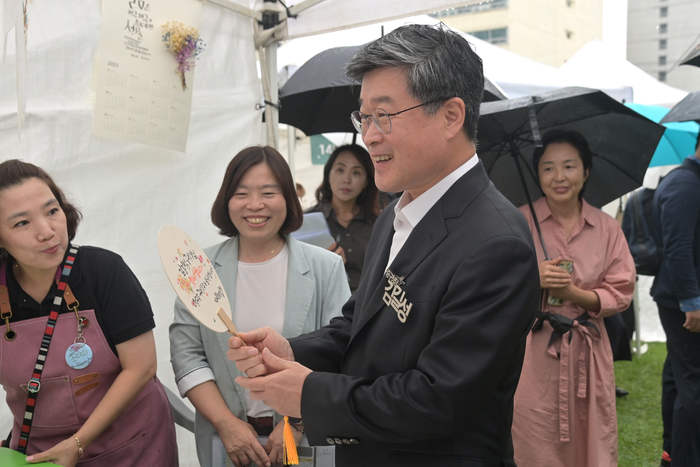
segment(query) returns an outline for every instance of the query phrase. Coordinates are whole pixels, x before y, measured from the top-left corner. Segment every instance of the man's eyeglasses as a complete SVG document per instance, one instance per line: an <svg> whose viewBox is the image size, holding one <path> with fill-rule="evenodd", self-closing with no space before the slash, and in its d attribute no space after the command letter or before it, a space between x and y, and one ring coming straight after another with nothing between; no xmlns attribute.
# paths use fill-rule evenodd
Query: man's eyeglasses
<svg viewBox="0 0 700 467"><path fill-rule="evenodd" d="M440 100L434 100L429 102L423 103L401 111L389 114L384 109L378 108L374 109L370 115L363 114L359 111L353 111L350 118L357 132L364 136L367 132L372 121L382 134L387 135L391 132L392 128L391 117L392 117L416 108L439 101Z"/></svg>

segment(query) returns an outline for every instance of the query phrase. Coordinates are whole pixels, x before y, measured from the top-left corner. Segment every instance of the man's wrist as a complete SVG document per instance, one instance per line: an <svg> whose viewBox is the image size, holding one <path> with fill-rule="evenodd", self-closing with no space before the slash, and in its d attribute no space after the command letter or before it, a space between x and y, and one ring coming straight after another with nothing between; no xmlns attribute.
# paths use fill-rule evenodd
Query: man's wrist
<svg viewBox="0 0 700 467"><path fill-rule="evenodd" d="M693 311L700 310L700 296L694 297L682 300L679 300L679 308L684 312L688 312Z"/></svg>

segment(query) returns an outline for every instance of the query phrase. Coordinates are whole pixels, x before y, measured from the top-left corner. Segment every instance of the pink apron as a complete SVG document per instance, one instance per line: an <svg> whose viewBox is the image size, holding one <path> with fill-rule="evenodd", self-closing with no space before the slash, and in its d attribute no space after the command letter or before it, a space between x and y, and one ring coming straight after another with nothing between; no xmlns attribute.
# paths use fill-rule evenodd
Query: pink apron
<svg viewBox="0 0 700 467"><path fill-rule="evenodd" d="M85 369L75 370L66 363L65 352L77 336L77 320L73 312L59 315L44 368L28 446L27 454L42 452L70 437L82 426L105 395L121 370L120 362L109 346L95 316L94 310L79 311L80 316L89 318L89 325L83 328L83 335L93 352L93 360ZM158 379L153 378L124 411L85 451L84 457L78 462L78 466L142 467L151 466L177 467L178 458L173 417L165 391ZM7 393L7 402L14 418L11 448L16 450L27 399L27 383L31 376L48 318L42 317L13 323L12 328L18 335L12 342L0 337L0 382Z"/></svg>

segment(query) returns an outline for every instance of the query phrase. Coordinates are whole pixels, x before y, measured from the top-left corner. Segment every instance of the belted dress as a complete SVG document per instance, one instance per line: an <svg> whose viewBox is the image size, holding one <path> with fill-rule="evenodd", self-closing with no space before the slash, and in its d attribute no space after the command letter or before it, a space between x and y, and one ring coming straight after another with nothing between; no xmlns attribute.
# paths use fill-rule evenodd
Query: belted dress
<svg viewBox="0 0 700 467"><path fill-rule="evenodd" d="M43 370L27 448L27 455L47 450L76 433L94 410L122 370L115 346L149 331L155 326L149 302L137 279L119 256L106 250L92 247L80 247L68 284L79 303L79 316L88 320L82 331L83 338L92 351L92 360L85 368L76 369L69 366L66 355L78 332L77 317L63 303L56 323ZM86 449L77 466L143 467L150 466L174 467L179 465L173 418L165 390L157 378L153 378L118 417ZM27 401L27 384L30 380L47 323L50 306L56 291L56 284L40 305L21 289L12 272L11 260L0 265L0 280L7 284L13 315L9 325L16 334L15 340L0 339L0 382L7 393L6 400L14 419L10 447L16 450Z"/></svg>
<svg viewBox="0 0 700 467"><path fill-rule="evenodd" d="M568 236L563 226L554 218L544 197L535 202L534 207L550 259L560 258L573 261L572 280L577 287L595 292L600 299L601 310L597 312L587 310L567 300L561 307L545 304L540 317L528 336L522 373L514 401L513 436L515 459L518 466L559 467L617 467L617 427L613 355L600 312L624 311L631 302L635 280L635 268L627 243L618 223L611 217L584 201L578 221ZM528 222L534 238L539 264L546 259L528 205L519 208Z"/></svg>

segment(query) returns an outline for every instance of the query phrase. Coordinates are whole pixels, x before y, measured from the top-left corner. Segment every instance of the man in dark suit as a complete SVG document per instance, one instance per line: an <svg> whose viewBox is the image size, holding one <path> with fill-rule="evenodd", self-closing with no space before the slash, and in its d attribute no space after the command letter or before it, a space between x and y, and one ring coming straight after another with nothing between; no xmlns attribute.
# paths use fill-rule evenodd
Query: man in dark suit
<svg viewBox="0 0 700 467"><path fill-rule="evenodd" d="M700 350L700 135L698 135L695 154L686 158L680 168L669 173L660 183L654 194L652 205L652 221L658 244L663 245L663 258L650 292L658 306L659 316L667 338L667 355L662 376L663 455L660 466L700 466Z"/></svg>
<svg viewBox="0 0 700 467"><path fill-rule="evenodd" d="M387 207L375 224L358 289L343 309L343 315L319 331L286 341L268 328L241 334L249 347L232 337L228 356L252 378L237 378L238 383L251 390L251 398L262 400L283 414L302 418L310 444L336 444L336 466L514 466L510 431L514 395L521 369L526 336L534 319L539 295L539 277L532 237L524 218L492 185L476 155L476 126L484 84L481 61L464 38L442 26L404 26L367 46L352 59L347 68L349 76L362 81L360 108L352 117L371 155L376 169L376 182L381 191L404 192L401 198Z"/></svg>

